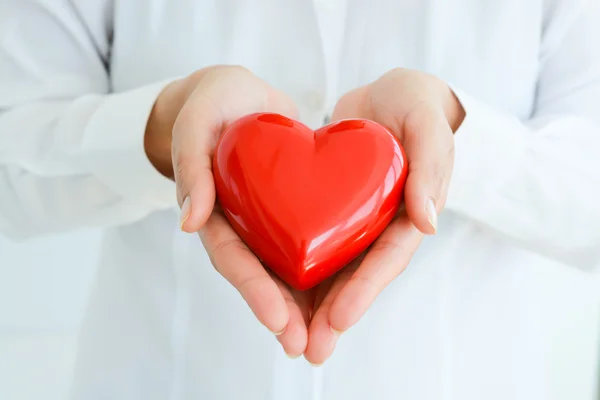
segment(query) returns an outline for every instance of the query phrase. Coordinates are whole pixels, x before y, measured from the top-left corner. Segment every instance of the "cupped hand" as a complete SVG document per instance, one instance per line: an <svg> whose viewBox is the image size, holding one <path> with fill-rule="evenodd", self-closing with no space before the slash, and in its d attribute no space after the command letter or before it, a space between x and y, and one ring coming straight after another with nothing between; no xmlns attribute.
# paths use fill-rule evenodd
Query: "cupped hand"
<svg viewBox="0 0 600 400"><path fill-rule="evenodd" d="M246 115L258 112L275 112L292 118L296 117L297 112L294 102L280 91L274 89L244 68L232 66L217 66L201 70L184 79L176 81L166 87L158 97L149 119L145 139L145 148L149 159L160 172L176 181L178 201L182 209L181 229L189 233L198 232L214 267L225 278L238 290L260 322L276 335L287 353L292 356L301 355L306 348L309 301L310 292L295 292L268 272L235 232L220 209L215 204L215 189L211 160L219 136L229 124Z"/></svg>
<svg viewBox="0 0 600 400"><path fill-rule="evenodd" d="M435 77L418 71L396 69L387 73L375 82L347 93L339 101L333 113L332 120L351 118L366 118L386 126L399 140L405 149L409 168L404 194L404 204L398 215L365 253L326 283L317 289L317 307L309 327L308 347L305 352L306 359L314 364L322 364L332 354L339 336L360 320L381 291L405 269L421 242L424 234L435 234L437 227L437 216L444 206L454 163L454 133L465 117L465 111L447 84Z"/></svg>

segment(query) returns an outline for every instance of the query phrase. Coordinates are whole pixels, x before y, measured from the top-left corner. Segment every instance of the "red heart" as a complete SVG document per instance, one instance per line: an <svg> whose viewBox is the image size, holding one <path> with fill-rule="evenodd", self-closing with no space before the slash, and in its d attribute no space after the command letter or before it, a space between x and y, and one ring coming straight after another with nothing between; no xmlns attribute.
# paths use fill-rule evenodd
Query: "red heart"
<svg viewBox="0 0 600 400"><path fill-rule="evenodd" d="M309 289L335 273L364 251L386 227L398 210L407 173L407 165L404 151L393 135L384 127L371 121L358 119L338 121L314 131L302 124L277 114L253 114L234 122L222 133L212 162L218 199L230 223L244 241L265 264L291 286L299 290Z"/></svg>

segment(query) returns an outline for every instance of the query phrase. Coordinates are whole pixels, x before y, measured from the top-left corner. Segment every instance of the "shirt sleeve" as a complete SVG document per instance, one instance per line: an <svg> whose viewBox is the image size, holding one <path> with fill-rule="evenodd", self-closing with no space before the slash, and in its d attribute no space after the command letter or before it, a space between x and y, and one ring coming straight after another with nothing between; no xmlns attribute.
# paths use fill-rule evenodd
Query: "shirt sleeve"
<svg viewBox="0 0 600 400"><path fill-rule="evenodd" d="M570 265L587 268L600 264L600 26L600 1L586 1L576 6L568 0L563 0L561 12L556 12L545 31L540 58L540 68L536 106L531 118L525 121L486 105L457 88L453 88L466 111L466 119L455 135L455 165L446 208L477 222L518 245Z"/></svg>
<svg viewBox="0 0 600 400"><path fill-rule="evenodd" d="M147 158L144 149L144 137L147 120L157 96L169 81L159 82L121 93L111 93L108 71L110 47L111 2L103 0L85 4L85 9L77 8L69 0L21 0L0 3L0 232L14 238L22 238L38 234L69 230L83 226L107 226L134 222L156 211L176 206L175 184L156 171Z"/></svg>

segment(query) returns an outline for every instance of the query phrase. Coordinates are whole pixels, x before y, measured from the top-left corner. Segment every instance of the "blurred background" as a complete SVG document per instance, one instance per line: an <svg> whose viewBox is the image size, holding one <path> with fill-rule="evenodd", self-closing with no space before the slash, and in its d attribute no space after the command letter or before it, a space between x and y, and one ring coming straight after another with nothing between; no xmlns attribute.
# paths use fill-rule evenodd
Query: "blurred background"
<svg viewBox="0 0 600 400"><path fill-rule="evenodd" d="M74 366L77 333L95 273L95 264L99 251L101 231L87 230L64 235L45 237L16 244L0 236L0 400L61 400L66 398ZM557 265L554 271L537 271L539 278L552 301L548 303L541 316L549 325L548 339L555 344L551 358L557 398L588 399L595 393L599 377L590 376L591 364L600 365L600 273L590 274Z"/></svg>

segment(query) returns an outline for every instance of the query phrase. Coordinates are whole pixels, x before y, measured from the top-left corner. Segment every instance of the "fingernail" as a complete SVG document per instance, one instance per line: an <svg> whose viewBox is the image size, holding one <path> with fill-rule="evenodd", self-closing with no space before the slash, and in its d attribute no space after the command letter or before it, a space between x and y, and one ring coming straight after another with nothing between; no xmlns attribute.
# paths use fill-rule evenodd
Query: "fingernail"
<svg viewBox="0 0 600 400"><path fill-rule="evenodd" d="M434 200L432 198L428 198L426 202L426 211L428 219L428 221L433 228L435 233L437 230L438 219L438 215L436 209Z"/></svg>
<svg viewBox="0 0 600 400"><path fill-rule="evenodd" d="M298 359L296 358L300 357L301 354L295 355L290 354L286 352L287 353L285 353L288 358L293 359Z"/></svg>
<svg viewBox="0 0 600 400"><path fill-rule="evenodd" d="M281 330L277 332L273 332L273 333L275 336L279 336L283 334L285 331L287 327L286 327Z"/></svg>
<svg viewBox="0 0 600 400"><path fill-rule="evenodd" d="M316 368L320 367L324 364L320 363L322 364L316 364L309 361L308 363L312 366Z"/></svg>
<svg viewBox="0 0 600 400"><path fill-rule="evenodd" d="M337 330L330 326L330 329L333 334L337 337L342 336L340 335L344 332L343 331Z"/></svg>
<svg viewBox="0 0 600 400"><path fill-rule="evenodd" d="M191 213L191 201L189 196L187 196L184 200L181 210L180 227L181 231L182 230L185 223L189 217Z"/></svg>

